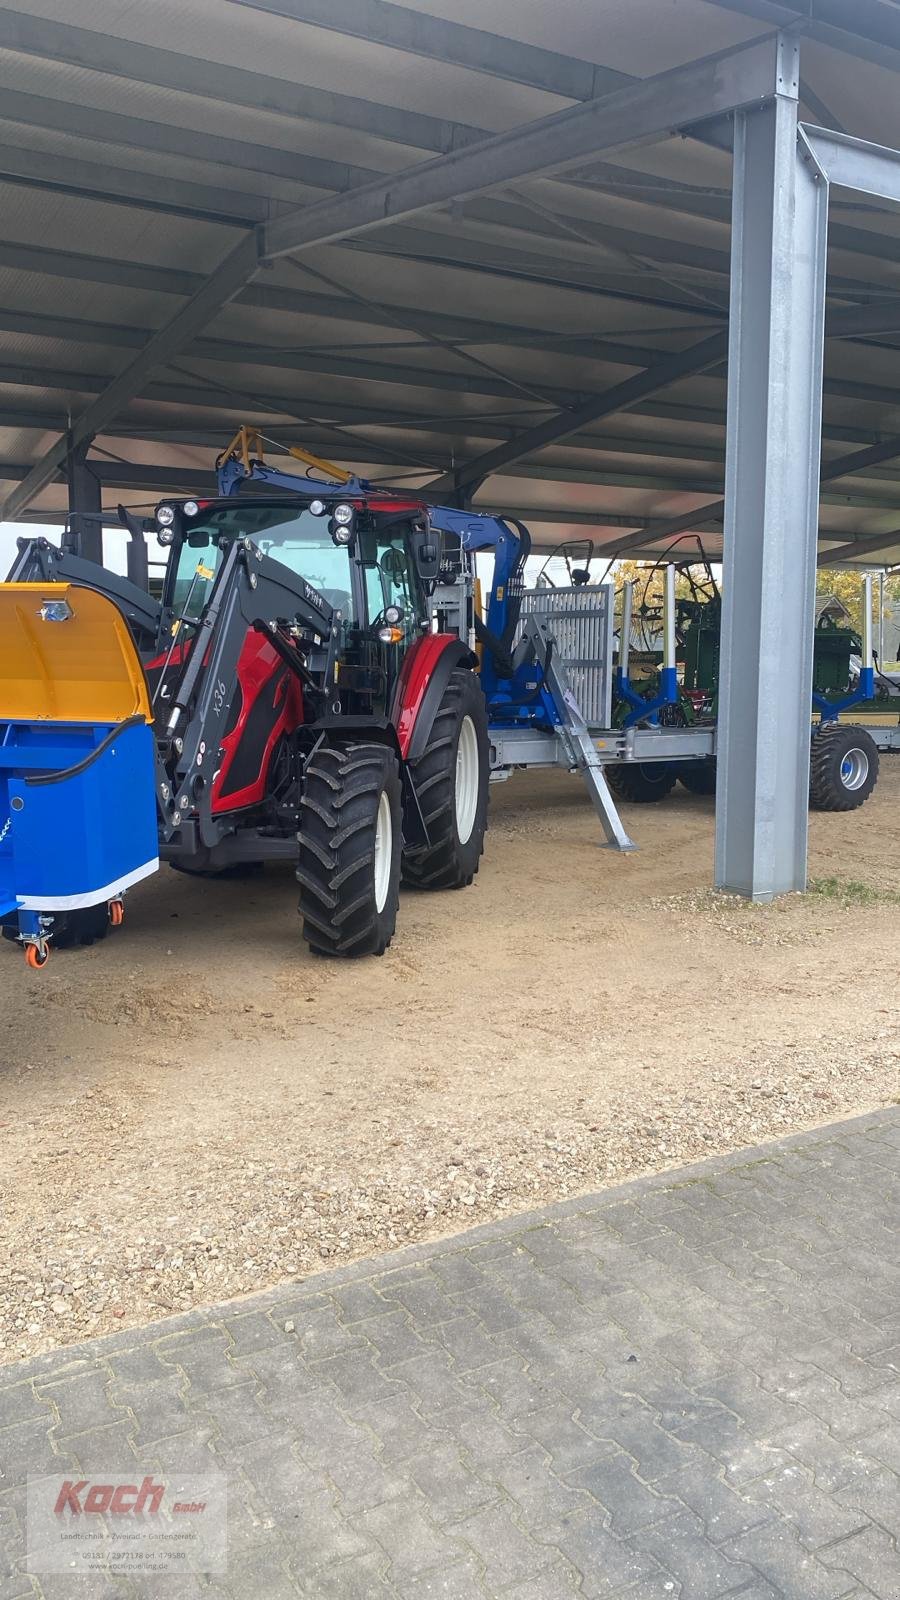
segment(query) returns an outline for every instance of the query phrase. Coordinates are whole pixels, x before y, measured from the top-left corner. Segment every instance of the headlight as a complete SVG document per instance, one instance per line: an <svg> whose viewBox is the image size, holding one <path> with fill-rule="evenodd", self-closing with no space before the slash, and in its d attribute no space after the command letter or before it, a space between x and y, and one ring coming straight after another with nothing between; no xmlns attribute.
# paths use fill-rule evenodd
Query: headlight
<svg viewBox="0 0 900 1600"><path fill-rule="evenodd" d="M352 538L352 529L344 525L336 525L332 519L331 530L331 535L335 544L343 546L350 545Z"/></svg>
<svg viewBox="0 0 900 1600"><path fill-rule="evenodd" d="M309 509L312 514L317 517L323 515L326 508L324 501L316 497L310 502Z"/></svg>
<svg viewBox="0 0 900 1600"><path fill-rule="evenodd" d="M183 511L186 516L191 518L197 515L200 509L198 503L191 499L184 502L183 507Z"/></svg>
<svg viewBox="0 0 900 1600"><path fill-rule="evenodd" d="M66 600L46 600L41 604L38 614L44 622L61 622L71 619L73 612Z"/></svg>
<svg viewBox="0 0 900 1600"><path fill-rule="evenodd" d="M395 605L388 605L384 611L384 616L385 622L392 625L396 625L402 622L404 613L400 607Z"/></svg>
<svg viewBox="0 0 900 1600"><path fill-rule="evenodd" d="M175 509L172 505L166 504L162 504L157 508L156 515L157 524L162 528L171 528L175 521Z"/></svg>
<svg viewBox="0 0 900 1600"><path fill-rule="evenodd" d="M345 502L336 504L334 509L333 516L335 523L340 527L348 527L352 524L354 517L354 507L350 504Z"/></svg>

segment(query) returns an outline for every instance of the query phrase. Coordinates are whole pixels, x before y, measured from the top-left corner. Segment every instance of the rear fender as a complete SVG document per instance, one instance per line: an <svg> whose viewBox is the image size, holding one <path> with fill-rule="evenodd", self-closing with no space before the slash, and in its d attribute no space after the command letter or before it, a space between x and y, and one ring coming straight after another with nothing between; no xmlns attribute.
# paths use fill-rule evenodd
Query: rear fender
<svg viewBox="0 0 900 1600"><path fill-rule="evenodd" d="M452 672L457 668L477 668L477 658L455 634L425 634L414 643L406 655L396 689L391 711L391 720L396 728L399 751L404 762L417 759L426 747L436 715Z"/></svg>

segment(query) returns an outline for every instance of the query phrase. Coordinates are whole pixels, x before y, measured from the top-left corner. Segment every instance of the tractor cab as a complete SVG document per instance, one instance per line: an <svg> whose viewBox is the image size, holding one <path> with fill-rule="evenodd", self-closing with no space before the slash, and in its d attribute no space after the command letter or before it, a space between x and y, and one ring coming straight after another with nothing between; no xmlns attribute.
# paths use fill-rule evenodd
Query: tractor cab
<svg viewBox="0 0 900 1600"><path fill-rule="evenodd" d="M249 540L264 555L281 564L326 602L330 617L342 709L367 714L387 712L403 659L412 642L430 627L426 588L436 562L430 548L426 507L416 500L359 493L317 492L311 485L309 495L239 494L208 500L164 501L156 510L157 538L170 552L162 591L162 632L186 647L202 620L224 558L234 542ZM164 655L148 665L150 673L172 654L164 637Z"/></svg>

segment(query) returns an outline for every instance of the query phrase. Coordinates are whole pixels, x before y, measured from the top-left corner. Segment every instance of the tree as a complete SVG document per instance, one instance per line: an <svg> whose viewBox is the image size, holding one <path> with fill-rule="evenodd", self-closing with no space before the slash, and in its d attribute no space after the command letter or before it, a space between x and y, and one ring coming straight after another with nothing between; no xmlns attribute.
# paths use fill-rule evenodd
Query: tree
<svg viewBox="0 0 900 1600"><path fill-rule="evenodd" d="M863 612L863 588L862 573L851 570L821 568L818 573L817 592L819 603L833 596L845 606L855 631L861 632ZM884 587L885 621L890 618L893 606L900 601L900 574L887 577ZM876 585L872 616L877 617L878 594ZM888 643L887 638L885 642L887 654Z"/></svg>

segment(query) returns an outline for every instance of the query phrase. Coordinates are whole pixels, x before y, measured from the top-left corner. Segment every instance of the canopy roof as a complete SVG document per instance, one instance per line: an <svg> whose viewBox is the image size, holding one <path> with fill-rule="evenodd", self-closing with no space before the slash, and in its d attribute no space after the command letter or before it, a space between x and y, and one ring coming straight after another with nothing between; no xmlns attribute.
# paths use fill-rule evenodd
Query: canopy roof
<svg viewBox="0 0 900 1600"><path fill-rule="evenodd" d="M542 547L587 533L606 554L626 539L631 553L662 550L674 518L718 555L722 521L698 513L722 497L731 166L727 130L713 125L498 185L353 234L281 254L252 274L241 254L249 239L329 197L441 157L791 24L801 27L802 112L808 121L900 147L900 13L882 0L555 0L190 0L78 0L26 0L0 11L0 335L0 490L10 514L51 521L67 504L59 461L22 503L22 485L61 435L195 298L231 258L231 292L211 293L188 338L155 348L134 382L124 382L89 454L110 508L208 488L212 458L244 420L381 480L422 485L476 463L474 504L525 518ZM821 516L822 554L862 541L860 560L900 561L900 532L873 556L872 539L900 528L900 217L844 191L832 199ZM595 420L566 418L611 391ZM649 370L658 376L634 398L624 384ZM545 422L556 436L544 445L529 432ZM708 342L705 363L684 355Z"/></svg>

